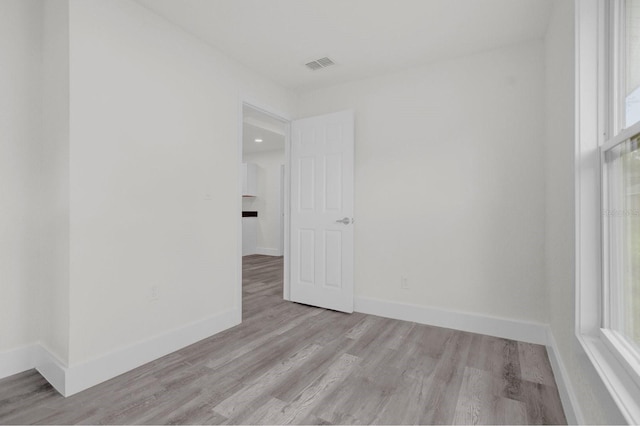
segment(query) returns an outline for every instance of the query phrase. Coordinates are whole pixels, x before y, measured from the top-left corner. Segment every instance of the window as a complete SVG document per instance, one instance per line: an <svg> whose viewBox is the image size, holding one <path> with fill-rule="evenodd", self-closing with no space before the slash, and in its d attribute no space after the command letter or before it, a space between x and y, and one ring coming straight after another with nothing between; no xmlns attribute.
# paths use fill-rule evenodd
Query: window
<svg viewBox="0 0 640 426"><path fill-rule="evenodd" d="M640 360L640 128L638 124L640 120L640 0L609 1L608 19L607 64L606 98L605 137L601 144L602 170L602 188L603 284L603 310L602 327L610 332L613 339L627 349L628 354Z"/></svg>
<svg viewBox="0 0 640 426"><path fill-rule="evenodd" d="M576 2L577 21L576 92L577 123L576 132L577 155L576 194L576 267L577 337L628 423L640 423L640 0L581 0Z"/></svg>

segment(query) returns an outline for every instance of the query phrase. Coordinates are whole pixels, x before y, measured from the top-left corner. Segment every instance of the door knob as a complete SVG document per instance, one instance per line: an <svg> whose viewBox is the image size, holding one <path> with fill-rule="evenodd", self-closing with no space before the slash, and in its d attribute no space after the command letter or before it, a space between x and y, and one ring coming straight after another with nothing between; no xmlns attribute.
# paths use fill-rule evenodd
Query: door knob
<svg viewBox="0 0 640 426"><path fill-rule="evenodd" d="M346 225L350 224L351 222L351 220L347 217L344 218L339 220L336 220L336 223L342 223Z"/></svg>

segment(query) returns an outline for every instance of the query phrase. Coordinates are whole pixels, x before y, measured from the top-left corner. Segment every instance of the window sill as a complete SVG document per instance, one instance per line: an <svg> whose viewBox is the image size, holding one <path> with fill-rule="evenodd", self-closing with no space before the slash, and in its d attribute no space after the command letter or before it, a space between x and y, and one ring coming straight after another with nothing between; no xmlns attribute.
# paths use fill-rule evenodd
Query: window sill
<svg viewBox="0 0 640 426"><path fill-rule="evenodd" d="M629 424L640 424L640 388L625 366L618 358L610 346L611 343L605 342L606 336L598 337L577 334L578 339L603 382L624 417Z"/></svg>

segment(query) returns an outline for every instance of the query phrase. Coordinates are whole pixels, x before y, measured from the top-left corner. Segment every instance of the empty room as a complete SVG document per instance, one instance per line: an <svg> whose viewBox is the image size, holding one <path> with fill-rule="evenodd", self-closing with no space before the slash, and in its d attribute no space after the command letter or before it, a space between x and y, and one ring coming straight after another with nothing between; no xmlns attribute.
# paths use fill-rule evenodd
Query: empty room
<svg viewBox="0 0 640 426"><path fill-rule="evenodd" d="M0 0L0 424L640 424L640 0Z"/></svg>

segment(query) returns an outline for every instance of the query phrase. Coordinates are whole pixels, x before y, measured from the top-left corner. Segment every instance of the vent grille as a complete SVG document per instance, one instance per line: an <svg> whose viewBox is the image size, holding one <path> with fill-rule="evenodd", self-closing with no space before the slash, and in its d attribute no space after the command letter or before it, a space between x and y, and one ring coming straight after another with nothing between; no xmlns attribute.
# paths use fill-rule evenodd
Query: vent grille
<svg viewBox="0 0 640 426"><path fill-rule="evenodd" d="M331 58L325 57L306 63L305 65L310 69L314 71L331 66L336 64L330 59Z"/></svg>

